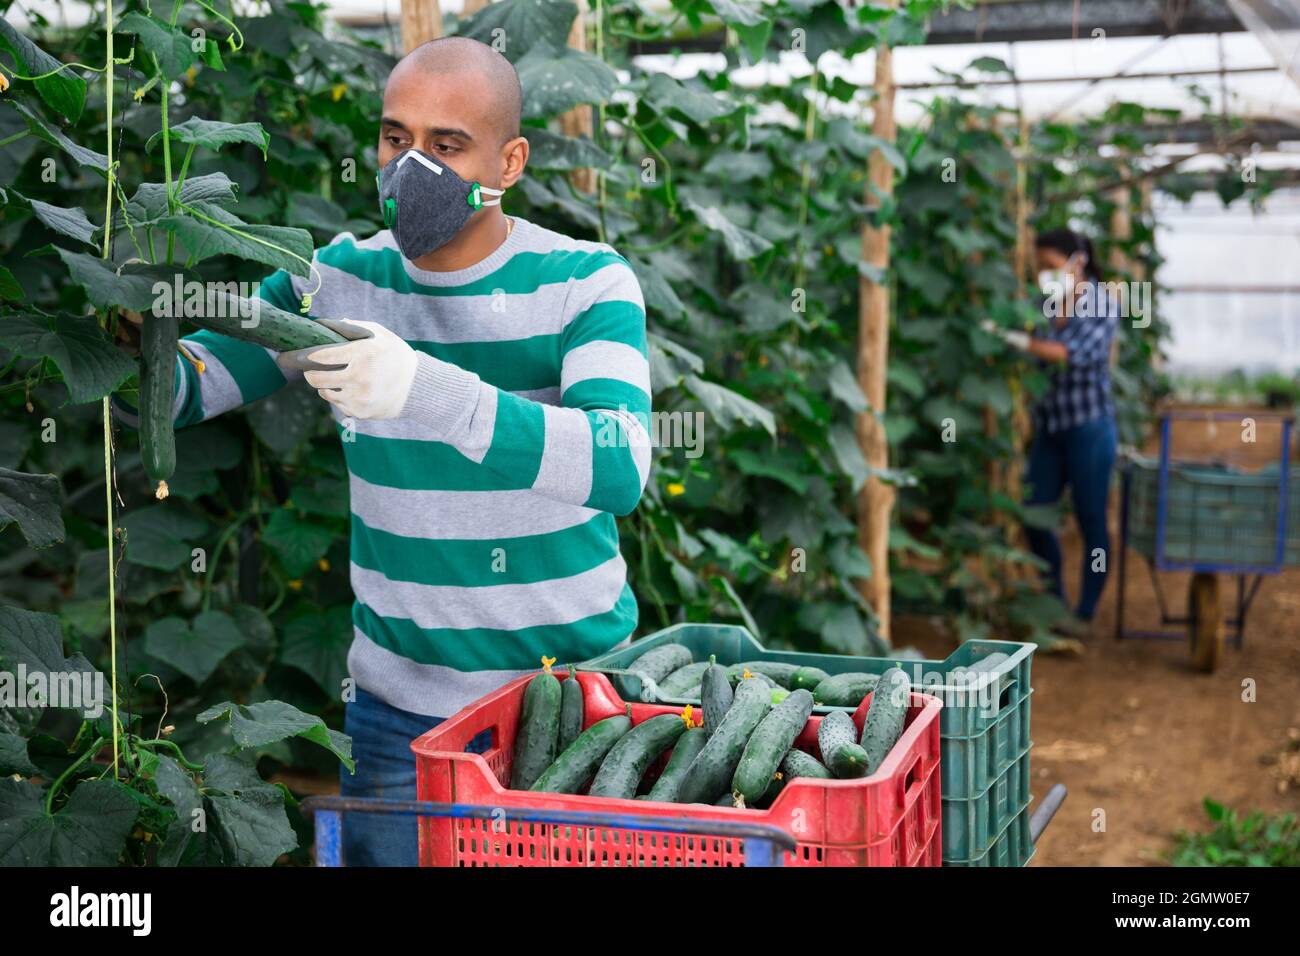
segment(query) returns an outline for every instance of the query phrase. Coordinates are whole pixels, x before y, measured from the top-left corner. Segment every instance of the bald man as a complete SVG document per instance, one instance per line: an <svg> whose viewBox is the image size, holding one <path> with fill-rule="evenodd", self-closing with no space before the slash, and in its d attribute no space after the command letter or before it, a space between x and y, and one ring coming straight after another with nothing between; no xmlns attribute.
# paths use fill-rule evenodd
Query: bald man
<svg viewBox="0 0 1300 956"><path fill-rule="evenodd" d="M469 703L540 665L542 656L578 663L626 641L637 625L637 608L619 549L615 517L634 510L648 477L650 391L643 298L629 263L606 244L576 240L504 213L498 201L524 174L530 147L520 133L521 89L512 65L486 45L462 37L425 43L398 62L387 83L379 126L379 194L387 228L364 240L344 232L313 256L320 282L278 271L261 284L260 297L295 314L309 292L311 317L351 320L341 329L364 338L314 351L306 359L336 368L304 372L338 423L350 477L353 642L347 660L356 698L343 691L358 773L342 775L343 794L415 799L411 740ZM206 367L201 376L189 361L178 362L176 425L191 425L269 395L302 373L261 347L201 330L183 343ZM415 820L351 815L344 828L349 864L415 864Z"/></svg>

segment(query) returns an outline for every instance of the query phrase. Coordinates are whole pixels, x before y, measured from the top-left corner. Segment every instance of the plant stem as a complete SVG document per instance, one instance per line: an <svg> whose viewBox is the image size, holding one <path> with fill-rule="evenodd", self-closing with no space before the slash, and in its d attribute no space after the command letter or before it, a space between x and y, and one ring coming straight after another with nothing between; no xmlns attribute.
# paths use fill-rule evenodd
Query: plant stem
<svg viewBox="0 0 1300 956"><path fill-rule="evenodd" d="M6 146L21 139L29 134L30 130L22 130L12 135L0 140L0 147Z"/></svg>
<svg viewBox="0 0 1300 956"><path fill-rule="evenodd" d="M251 516L251 512L246 510L237 515L233 521L221 534L213 551L211 563L207 570L204 582L204 593L202 605L202 611L207 612L210 606L212 584L215 578L215 573L221 553L235 531Z"/></svg>
<svg viewBox="0 0 1300 956"><path fill-rule="evenodd" d="M150 749L164 748L171 751L179 763L188 770L195 772L202 772L205 767L201 764L195 764L186 759L180 747L173 740L161 739L137 740L136 745L143 748Z"/></svg>
<svg viewBox="0 0 1300 956"><path fill-rule="evenodd" d="M117 678L115 573L114 548L114 520L112 486L112 467L113 459L111 407L110 396L105 395L102 400L106 518L107 528L108 590L110 632L110 666L113 760L113 773L116 780L120 762ZM113 0L106 1L105 52L105 74L107 179L102 257L106 261L111 261L112 206L116 182L116 165L113 159L114 18ZM47 813L51 804L57 785L52 787L47 804Z"/></svg>
<svg viewBox="0 0 1300 956"><path fill-rule="evenodd" d="M88 750L84 753L59 776L50 787L46 797L45 811L47 815L52 814L52 807L54 799L61 786L70 776L90 759L94 757L103 746L109 742L109 738L99 736ZM116 754L116 727L113 740Z"/></svg>

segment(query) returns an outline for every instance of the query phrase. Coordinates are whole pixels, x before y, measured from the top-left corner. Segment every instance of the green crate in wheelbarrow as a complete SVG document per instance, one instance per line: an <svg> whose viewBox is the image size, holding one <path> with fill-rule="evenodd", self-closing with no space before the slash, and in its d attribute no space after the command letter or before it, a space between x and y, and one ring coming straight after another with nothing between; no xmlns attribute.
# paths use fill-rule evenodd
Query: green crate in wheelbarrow
<svg viewBox="0 0 1300 956"><path fill-rule="evenodd" d="M916 689L940 698L944 705L940 713L942 799L944 804L943 859L967 859L970 847L988 844L985 834L1001 832L1018 810L1015 803L988 799L989 790L999 781L1011 778L1029 781L1031 666L1035 645L1015 642L975 640L965 642L944 660L880 658L769 650L743 627L726 624L678 624L644 637L627 646L580 664L580 668L605 673L625 700L642 700L654 695L628 667L645 652L666 643L679 643L689 650L694 661L707 661L711 655L723 666L748 661L767 661L818 667L832 675L847 672L881 673L894 665L904 669ZM954 669L970 666L995 653L1006 654L1006 660L988 670L982 693L948 677ZM697 698L654 697L677 705L698 704ZM818 707L814 711L821 713L854 708ZM989 812L981 816L978 808L980 800ZM950 853L950 846L962 851Z"/></svg>
<svg viewBox="0 0 1300 956"><path fill-rule="evenodd" d="M1249 472L1223 465L1172 463L1169 468L1166 490L1164 558L1169 561L1213 565L1269 566L1277 560L1279 485L1277 466ZM1127 465L1131 473L1128 525L1130 545L1149 559L1155 558L1159 497L1159 462L1153 458L1135 457ZM1284 563L1300 564L1300 475L1292 475L1288 489L1288 508Z"/></svg>

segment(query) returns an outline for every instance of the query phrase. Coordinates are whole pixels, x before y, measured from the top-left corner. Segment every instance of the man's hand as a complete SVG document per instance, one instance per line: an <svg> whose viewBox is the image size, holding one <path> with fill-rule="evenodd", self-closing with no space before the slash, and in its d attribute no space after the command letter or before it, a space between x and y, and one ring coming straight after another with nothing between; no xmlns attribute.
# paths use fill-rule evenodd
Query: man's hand
<svg viewBox="0 0 1300 956"><path fill-rule="evenodd" d="M987 333L998 337L1014 348L1020 351L1028 351L1031 338L1027 332L1005 329L998 326L991 320L985 319L980 324L980 328Z"/></svg>
<svg viewBox="0 0 1300 956"><path fill-rule="evenodd" d="M344 416L360 419L392 419L400 415L409 395L417 369L418 353L402 339L383 326L369 322L340 320L373 333L371 337L322 348L305 356L310 361L331 365L346 365L342 369L327 371L306 371L303 376L311 386L317 389L322 398L338 407Z"/></svg>

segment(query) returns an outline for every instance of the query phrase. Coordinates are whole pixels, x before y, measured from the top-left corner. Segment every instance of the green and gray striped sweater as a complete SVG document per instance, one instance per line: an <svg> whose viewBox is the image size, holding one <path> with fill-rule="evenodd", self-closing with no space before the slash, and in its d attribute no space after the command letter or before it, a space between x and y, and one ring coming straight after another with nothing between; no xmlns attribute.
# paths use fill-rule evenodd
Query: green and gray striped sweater
<svg viewBox="0 0 1300 956"><path fill-rule="evenodd" d="M607 245L574 240L518 218L504 244L477 265L454 272L423 271L401 255L387 230L361 242L345 232L314 255L323 282L312 298L311 315L383 323L422 353L411 395L399 419L346 423L334 406L350 476L354 640L347 661L356 685L401 709L441 718L539 664L543 653L564 662L584 660L627 640L637 624L637 608L619 549L615 517L633 511L648 478L650 385L643 298L630 264ZM206 367L201 376L189 362L179 361L175 422L187 426L264 397L288 381L267 349L202 330L183 342ZM292 313L315 283L280 270L260 285L260 297Z"/></svg>

